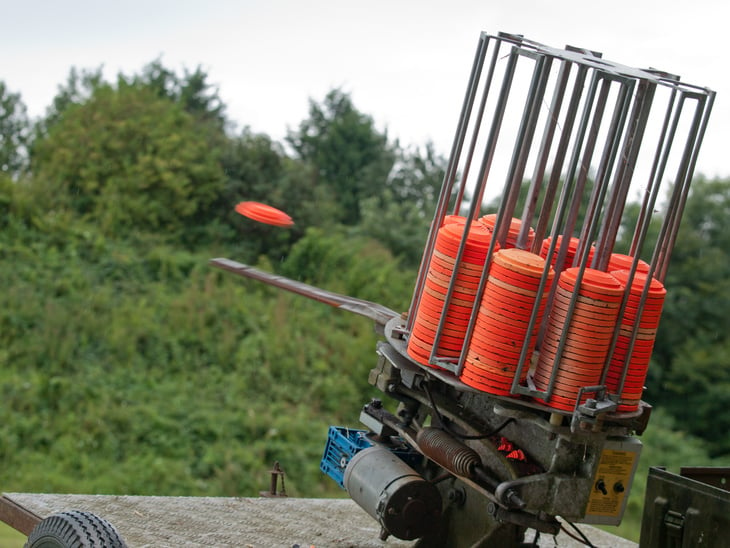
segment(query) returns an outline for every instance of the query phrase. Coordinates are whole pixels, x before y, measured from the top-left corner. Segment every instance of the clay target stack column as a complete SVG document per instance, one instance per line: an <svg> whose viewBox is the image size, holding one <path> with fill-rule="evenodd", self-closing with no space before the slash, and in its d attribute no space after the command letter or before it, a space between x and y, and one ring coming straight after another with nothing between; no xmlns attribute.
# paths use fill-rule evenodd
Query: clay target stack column
<svg viewBox="0 0 730 548"><path fill-rule="evenodd" d="M624 286L609 273L589 268L584 270L581 284L577 285L580 268L574 267L563 271L559 277L553 302L550 311L538 361L533 378L536 389L547 392L552 374L556 373L552 393L545 403L551 407L565 411L573 411L581 387L599 385L617 323L618 314L624 294ZM575 304L571 313L570 307L575 295ZM584 393L580 403L584 402L587 397ZM564 344L560 348L561 338Z"/></svg>
<svg viewBox="0 0 730 548"><path fill-rule="evenodd" d="M462 352L466 331L475 301L478 287L484 269L492 234L480 221L472 221L461 258L457 265L458 250L463 236L466 220L462 217L450 216L438 232L412 329L408 340L407 351L410 357L423 365L440 368L431 362L430 357L436 343L435 356L457 362ZM438 329L442 316L446 316L437 342ZM453 286L450 298L448 292L453 278Z"/></svg>
<svg viewBox="0 0 730 548"><path fill-rule="evenodd" d="M631 351L626 377L621 391L618 408L618 412L629 412L637 410L641 399L666 293L664 285L653 277L650 282L647 295L643 307L640 307L642 294L648 281L648 272L636 272L632 281L615 348L606 377L606 386L609 392L617 393L621 384L621 376L630 349ZM621 270L610 273L624 285L628 284L630 270ZM631 341L635 329L636 335L632 346Z"/></svg>
<svg viewBox="0 0 730 548"><path fill-rule="evenodd" d="M545 268L545 261L537 255L517 248L501 249L494 254L463 367L460 378L465 384L489 393L499 395L509 395L524 345L528 344L521 381L525 381L545 308L549 287L555 273L550 267L546 280L540 292L540 284ZM529 333L531 315L537 306L537 315Z"/></svg>

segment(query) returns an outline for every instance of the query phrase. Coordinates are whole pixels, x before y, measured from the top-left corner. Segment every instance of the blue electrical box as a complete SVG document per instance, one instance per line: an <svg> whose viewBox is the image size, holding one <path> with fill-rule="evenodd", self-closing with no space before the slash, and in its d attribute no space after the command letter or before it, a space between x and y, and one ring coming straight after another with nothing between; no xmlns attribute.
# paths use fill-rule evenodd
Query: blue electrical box
<svg viewBox="0 0 730 548"><path fill-rule="evenodd" d="M374 444L366 437L367 431L342 427L330 426L326 445L323 457L320 464L320 469L326 474L338 483L339 486L344 489L344 474L346 466L355 454L362 450L372 446Z"/></svg>

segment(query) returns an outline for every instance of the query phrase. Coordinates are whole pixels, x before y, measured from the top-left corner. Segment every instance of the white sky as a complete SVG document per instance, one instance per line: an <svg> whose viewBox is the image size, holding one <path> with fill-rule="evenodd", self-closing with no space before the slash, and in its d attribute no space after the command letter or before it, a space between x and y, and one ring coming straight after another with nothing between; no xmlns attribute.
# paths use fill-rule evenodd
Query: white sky
<svg viewBox="0 0 730 548"><path fill-rule="evenodd" d="M480 31L514 33L557 48L568 44L602 52L604 58L630 66L658 68L681 76L683 81L714 89L718 95L696 171L709 176L729 176L728 145L730 141L730 65L724 56L728 8L719 0L614 0L606 3L587 0L501 0L372 0L356 2L345 0L136 0L125 1L89 0L0 0L2 17L0 77L11 91L20 93L32 116L42 116L72 67L94 69L103 66L109 80L119 72L134 74L155 58L178 73L201 66L218 89L230 119L279 140L307 116L309 98L320 102L331 88L339 87L350 94L356 107L404 145L419 145L430 139L444 156L448 155Z"/></svg>

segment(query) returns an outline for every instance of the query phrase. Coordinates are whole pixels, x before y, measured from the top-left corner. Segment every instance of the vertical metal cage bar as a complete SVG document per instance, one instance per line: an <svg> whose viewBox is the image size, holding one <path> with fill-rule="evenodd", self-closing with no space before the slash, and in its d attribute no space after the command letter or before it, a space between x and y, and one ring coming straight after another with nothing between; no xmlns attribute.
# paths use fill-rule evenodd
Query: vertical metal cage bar
<svg viewBox="0 0 730 548"><path fill-rule="evenodd" d="M571 206L571 201L575 196L574 190L580 154L588 127L598 88L599 79L598 74L594 72L586 95L584 99L583 106L575 136L571 142L572 132L564 132L558 152L563 163L567 151L572 141L572 149L567 169L553 219L553 223L550 234L551 239L546 253L547 257L553 257L557 244L557 237L562 229L565 236L562 240L554 262L556 276L566 259L572 228L566 228L566 215ZM582 90L588 75L587 67L581 67L574 89L574 93L569 112L571 126L575 123L582 97ZM538 227L544 227L548 222L552 208L552 202L544 203L538 223ZM551 307L554 299L556 284L551 285L547 299L547 309ZM538 339L538 346L542 344L548 321L544 321L539 330ZM561 172L554 169L549 186L558 185ZM556 372L554 368L547 390L544 394L546 398L551 394ZM573 302L569 308L568 318L572 317ZM536 230L536 239L542 237ZM581 197L577 196L578 202Z"/></svg>
<svg viewBox="0 0 730 548"><path fill-rule="evenodd" d="M630 256L639 256L642 242L638 239L639 227L649 224L653 207L649 207L649 201L661 185L661 181L667 163L668 155L665 148L668 146L667 139L672 139L668 136L674 130L673 126L670 130L670 125L676 102L677 92L676 88L673 87L668 101L657 143L646 188L636 224L636 228L630 245L629 252ZM652 264L655 264L655 258L652 258Z"/></svg>
<svg viewBox="0 0 730 548"><path fill-rule="evenodd" d="M469 118L477 91L480 77L489 44L490 36L483 32L480 36L461 111L452 147L450 159L448 164L439 198L419 268L407 320L407 331L412 329L416 311L419 304L427 273L427 266L434 248L437 233L443 221L448 204L456 178L458 167L458 162L467 130Z"/></svg>
<svg viewBox="0 0 730 548"><path fill-rule="evenodd" d="M604 223L609 220L609 212L615 209L611 200L617 198L613 192L609 197L608 205L605 203L611 176L620 144L634 86L632 81L621 79L613 113L606 138L606 144L595 175L593 191L587 210L580 236L580 242L576 255L580 258L578 264L583 268L588 267L587 261L592 243L597 229L600 225L601 215ZM601 254L606 252L606 246L601 246L599 241L595 249L594 260L601 260Z"/></svg>
<svg viewBox="0 0 730 548"><path fill-rule="evenodd" d="M453 214L459 214L466 190L467 183L483 120L487 102L494 77L496 65L500 49L501 41L497 41L493 50L479 105L478 112L474 121L472 136L464 164L463 171L461 178L462 183L459 185L454 207Z"/></svg>
<svg viewBox="0 0 730 548"><path fill-rule="evenodd" d="M667 245L663 246L663 253L660 258L658 272L658 278L662 282L665 278L671 256L671 251L675 245L684 208L689 194L689 190L697 157L709 117L715 94L707 95L695 93L682 92L680 102L691 98L697 100L697 106L688 138L676 178L677 184L681 184L681 191L678 195L679 199L676 203L676 207L671 212L671 221L667 235Z"/></svg>
<svg viewBox="0 0 730 548"><path fill-rule="evenodd" d="M615 179L614 195L610 201L612 205L606 216L608 221L603 232L598 237L598 246L602 249L598 260L594 262L594 267L600 270L606 269L620 228L627 197L651 109L656 85L645 81L640 82L636 92L633 111L628 123L629 127L626 140L621 155L621 159ZM640 249L643 245L643 238L637 242Z"/></svg>
<svg viewBox="0 0 730 548"><path fill-rule="evenodd" d="M652 262L656 264L656 272L663 278L662 273L666 271L669 260L669 247L674 244L671 234L674 226L678 227L678 221L683 209L683 203L689 190L689 180L685 180L686 167L689 161L686 149L673 182L672 191L665 216L657 240L657 244ZM675 137L680 123L686 100L685 92L680 92L678 103L673 113L673 117L669 132L669 140L665 147L664 156L662 164L665 169L671 150L671 145ZM694 122L697 127L699 110L695 113ZM658 177L663 177L664 169L658 173Z"/></svg>
<svg viewBox="0 0 730 548"><path fill-rule="evenodd" d="M539 245L545 236L550 218L550 214L561 179L562 170L568 151L574 126L580 105L583 89L588 73L587 67L579 66L573 87L570 101L567 110L561 135L553 162L550 176L535 229L535 246ZM555 111L553 115L557 120L559 112ZM567 73L571 67L566 60ZM571 174L567 174L566 181ZM560 205L557 210L561 211ZM563 202L561 197L561 206Z"/></svg>
<svg viewBox="0 0 730 548"><path fill-rule="evenodd" d="M530 185L521 217L522 225L517 240L517 247L522 249L526 247L529 230L535 212L542 187L550 151L558 124L559 114L561 110L571 70L571 64L566 61L562 61L555 86L544 129Z"/></svg>
<svg viewBox="0 0 730 548"><path fill-rule="evenodd" d="M502 201L503 213L500 219L511 219L514 215L515 206L519 197L528 155L532 144L539 115L539 110L543 100L552 59L544 56L536 56L531 82L517 135L513 152L506 179L507 184L505 197ZM509 222L501 222L495 226L494 232L500 245L504 244L509 227ZM533 57L533 54L524 54L529 57Z"/></svg>
<svg viewBox="0 0 730 548"><path fill-rule="evenodd" d="M422 259L404 336L412 330L421 294L425 290L438 233L450 208L467 219L459 242L448 255L454 269L438 296L444 301L440 317L430 317L435 334L428 361L459 378L466 363L495 253L499 247L515 246L545 256L545 267L537 283L535 272L530 290L539 297L520 319L527 335L514 343L510 395L523 395L549 403L552 394L565 392L565 386L556 384L561 365L584 353L572 346L568 331L579 304L579 291L573 291L557 308L563 331L551 332L549 354L539 357L561 270L578 266L570 280L579 289L589 268L607 271L619 237L629 242L630 263L627 287L620 302L619 319L626 311L639 264L650 229L655 206L663 196L662 183L668 171L674 175L645 283L634 312L638 319L648 299L653 275L663 282L679 228L697 158L714 100L714 91L679 83L679 78L658 71L634 69L603 60L600 54L576 48L556 50L511 34L480 35L444 182ZM467 283L475 304L462 312L463 344L459 353L438 356L441 337L451 334L445 320L451 304L464 286L457 284L457 274L467 256L467 239L483 208L488 186L505 173L484 268ZM640 321L633 321L630 333L618 322L601 348L608 350L602 364L591 364L599 385L580 387L574 407L578 411L582 393L595 392L598 399L608 398L609 410L620 404L637 338L641 338ZM544 373L540 383L525 372L527 355L534 351L533 357L552 362L549 380ZM637 173L643 180L637 216L625 205ZM623 363L614 362L620 333L627 335L628 345L621 344ZM509 230L514 218L522 221L515 243ZM666 112L653 113L653 105L659 97L666 101ZM553 264L556 276L547 284ZM525 102L515 105L517 95ZM576 250L570 240L578 241Z"/></svg>
<svg viewBox="0 0 730 548"><path fill-rule="evenodd" d="M616 185L621 189L616 200L617 205L621 207L621 212L615 211L609 217L610 224L607 244L614 241L620 225L620 217L623 207L641 142L643 137L655 89L655 85L642 81L639 86L635 103L634 114L630 123L631 128L625 148L624 157L626 159L625 168L617 174L617 180L625 183ZM631 359L639 323L636 322L622 366L620 374L620 380L615 394L608 394L618 400L623 390ZM621 303L618 316L623 317L627 306L630 294L630 287L637 269L640 256L636 253L629 269L628 286ZM635 228L633 239L641 250L652 216L648 215L638 222ZM607 361L602 372L599 384L605 386L608 373L608 366L613 358L619 335L618 325L613 334L609 349ZM659 185L651 184L651 179L644 204L652 211L658 194ZM607 255L596 267L605 270L608 264L610 250ZM648 277L647 292L651 281L651 271L654 267L650 265L650 272ZM654 169L657 164L656 157L653 163Z"/></svg>
<svg viewBox="0 0 730 548"><path fill-rule="evenodd" d="M475 218L480 208L481 201L487 181L489 168L498 136L517 62L516 48L512 46L498 98L490 135L474 191L476 197L471 200L467 219L471 220ZM436 364L457 374L461 371L466 344L456 364L440 361L435 352L439 345L446 319L446 311L450 305L454 289L456 276L450 280L444 303L429 359L430 363ZM456 272L462 260L467 238L470 230L470 223L466 222L463 234L454 263ZM483 93L482 105L484 104L491 89L495 66L494 61L491 65ZM476 141L481 124L475 124L474 130L474 141ZM501 40L497 40L497 45L494 52L493 60L496 60ZM487 257L487 263L490 259L493 249L492 244ZM466 178L462 178L462 189L467 183ZM483 115L483 107L480 106L479 117ZM471 150L467 163L471 163ZM476 317L473 309L472 319Z"/></svg>
<svg viewBox="0 0 730 548"><path fill-rule="evenodd" d="M488 137L476 187L474 191L473 202L480 205L483 199L485 189L493 161L499 135L507 105L507 103L515 72L518 59L518 48L513 45L509 55L497 102Z"/></svg>

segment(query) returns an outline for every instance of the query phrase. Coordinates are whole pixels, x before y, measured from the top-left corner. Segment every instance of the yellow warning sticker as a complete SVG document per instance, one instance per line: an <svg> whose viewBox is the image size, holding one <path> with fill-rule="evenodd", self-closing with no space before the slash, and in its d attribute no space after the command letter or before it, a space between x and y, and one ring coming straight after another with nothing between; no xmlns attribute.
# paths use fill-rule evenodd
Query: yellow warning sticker
<svg viewBox="0 0 730 548"><path fill-rule="evenodd" d="M630 484L635 461L639 455L636 451L604 450L598 465L591 494L587 505L586 514L604 516L620 516L623 506L624 498Z"/></svg>

